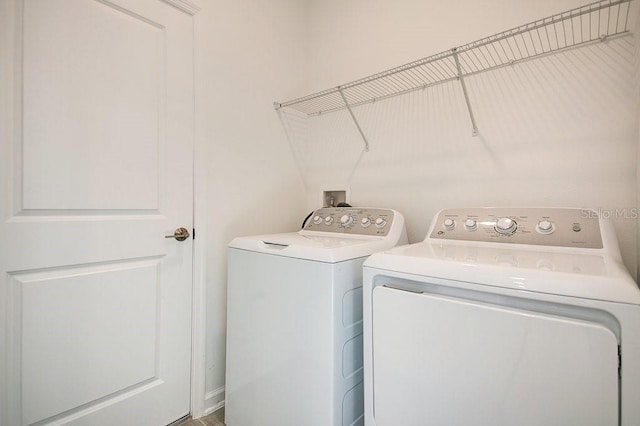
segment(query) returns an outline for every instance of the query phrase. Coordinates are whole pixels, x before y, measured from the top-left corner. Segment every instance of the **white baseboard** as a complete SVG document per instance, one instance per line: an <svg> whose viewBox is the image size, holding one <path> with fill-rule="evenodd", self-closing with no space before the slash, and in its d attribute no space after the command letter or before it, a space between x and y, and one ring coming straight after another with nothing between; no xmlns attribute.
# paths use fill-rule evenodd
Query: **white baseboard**
<svg viewBox="0 0 640 426"><path fill-rule="evenodd" d="M225 388L224 386L206 393L205 397L204 414L206 416L221 408L225 406Z"/></svg>

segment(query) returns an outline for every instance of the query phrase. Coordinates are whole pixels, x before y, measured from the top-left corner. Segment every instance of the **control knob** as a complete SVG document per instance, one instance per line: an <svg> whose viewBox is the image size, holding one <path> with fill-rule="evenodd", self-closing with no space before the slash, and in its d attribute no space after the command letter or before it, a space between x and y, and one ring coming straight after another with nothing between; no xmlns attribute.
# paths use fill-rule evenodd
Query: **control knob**
<svg viewBox="0 0 640 426"><path fill-rule="evenodd" d="M536 225L536 229L538 233L543 234L549 234L553 233L555 229L554 224L547 220L542 220Z"/></svg>
<svg viewBox="0 0 640 426"><path fill-rule="evenodd" d="M333 217L329 216L328 215L325 219L325 225L329 226L330 225L333 223L334 219Z"/></svg>
<svg viewBox="0 0 640 426"><path fill-rule="evenodd" d="M369 227L371 224L371 219L368 217L363 217L361 221L361 226L365 228Z"/></svg>
<svg viewBox="0 0 640 426"><path fill-rule="evenodd" d="M443 223L443 227L448 231L452 231L455 227L455 221L452 219L448 218L446 219L445 219Z"/></svg>
<svg viewBox="0 0 640 426"><path fill-rule="evenodd" d="M496 220L496 224L494 229L499 233L505 235L509 235L515 232L517 227L517 223L512 219L507 217L503 217Z"/></svg>
<svg viewBox="0 0 640 426"><path fill-rule="evenodd" d="M321 216L317 215L313 217L313 223L317 225L323 222L323 218Z"/></svg>
<svg viewBox="0 0 640 426"><path fill-rule="evenodd" d="M378 217L375 221L375 226L378 228L384 228L387 223L387 222L384 218L380 217Z"/></svg>
<svg viewBox="0 0 640 426"><path fill-rule="evenodd" d="M465 229L468 231L475 231L477 228L477 221L473 219L467 219L464 224Z"/></svg>
<svg viewBox="0 0 640 426"><path fill-rule="evenodd" d="M340 220L341 225L345 227L350 226L353 222L354 220L352 216L346 214L342 216Z"/></svg>

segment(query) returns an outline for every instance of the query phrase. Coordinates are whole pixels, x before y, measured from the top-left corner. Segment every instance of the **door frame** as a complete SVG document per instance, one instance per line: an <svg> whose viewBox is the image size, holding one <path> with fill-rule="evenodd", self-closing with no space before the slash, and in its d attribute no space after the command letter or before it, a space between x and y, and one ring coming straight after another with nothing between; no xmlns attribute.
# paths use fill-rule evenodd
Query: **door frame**
<svg viewBox="0 0 640 426"><path fill-rule="evenodd" d="M194 123L193 198L193 249L192 266L193 270L192 297L191 380L190 413L193 418L198 418L206 414L205 408L206 396L206 245L202 235L206 235L206 171L204 158L205 150L205 75L204 71L202 29L204 25L202 21L202 0L161 0L192 16L193 22L193 64L194 86ZM196 230L200 237L196 238Z"/></svg>
<svg viewBox="0 0 640 426"><path fill-rule="evenodd" d="M191 417L196 418L207 415L206 398L206 259L207 247L205 237L207 220L206 187L206 166L205 155L206 151L205 122L205 89L204 49L203 30L204 26L202 14L198 13L202 8L202 0L164 0L179 7L176 3L184 5L189 9L180 8L193 16L194 68L194 163L193 214L194 214L193 267L192 340L191 375Z"/></svg>
<svg viewBox="0 0 640 426"><path fill-rule="evenodd" d="M193 22L193 40L194 116L193 204L193 250L192 265L193 271L192 296L191 379L190 414L194 419L207 414L206 399L206 259L207 246L202 236L206 234L207 213L206 204L206 193L205 130L205 98L204 41L202 36L204 25L201 12L203 0L161 0L192 16Z"/></svg>

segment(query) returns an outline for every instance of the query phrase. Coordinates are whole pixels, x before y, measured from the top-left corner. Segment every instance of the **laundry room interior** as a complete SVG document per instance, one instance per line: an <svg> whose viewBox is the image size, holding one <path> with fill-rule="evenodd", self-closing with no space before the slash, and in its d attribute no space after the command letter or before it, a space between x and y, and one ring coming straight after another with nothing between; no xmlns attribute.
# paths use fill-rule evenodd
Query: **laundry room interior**
<svg viewBox="0 0 640 426"><path fill-rule="evenodd" d="M370 146L364 153L364 141L346 109L309 119L294 112L274 111L272 104L306 96L418 60L586 4L578 0L522 2L465 0L457 2L409 1L362 1L328 1L251 3L226 2L203 12L204 66L206 73L206 133L207 301L207 390L224 399L226 260L227 243L236 236L293 231L310 211L323 206L323 191L346 190L349 205L393 208L404 215L410 244L424 240L432 217L443 208L478 206L551 206L593 208L613 218L624 261L632 276L638 275L638 148L640 144L640 44L638 40L638 13L633 2L628 26L631 34L568 49L464 78L479 133L475 137L459 80L450 81L352 109Z"/></svg>
<svg viewBox="0 0 640 426"><path fill-rule="evenodd" d="M637 283L640 273L640 0L228 0L0 0L0 64L10 72L0 73L0 232L7 242L0 255L0 379L0 426L60 424L112 424L140 411L139 400L151 407L181 399L163 413L135 424L180 424L222 411L227 401L230 261L233 248L249 251L248 239L233 247L238 238L293 233L316 238L329 251L335 248L317 235L317 224L343 232L368 227L366 238L394 240L389 247L420 243L455 226L440 211L497 208L487 232L516 233L516 225L501 208L519 208L518 220L543 208L572 208L573 232L581 232L576 213L588 222L598 217L612 223L624 267ZM640 302L609 314L607 303L626 303L605 298L567 309L567 323L594 322L607 331L597 335L608 349L640 316ZM618 343L614 368L602 375L628 398L640 396L640 367L622 382ZM622 426L640 423L640 411L618 396L607 402ZM176 391L181 397L161 393L167 362L179 358ZM527 232L537 237L557 230L548 216L532 217ZM455 216L457 231L476 231L480 215L466 216ZM558 315L565 300L542 297L543 314ZM268 327L253 309L242 305L242 322ZM284 253L289 243L263 237L261 249ZM610 272L608 259L591 264L599 278ZM560 270L571 256L552 246ZM358 411L350 424L376 426ZM624 343L639 361L640 339ZM600 249L608 251L609 237L596 231ZM259 288L255 306L262 310L267 299ZM248 272L251 265L238 261L234 274ZM178 277L189 284L173 299ZM354 314L362 336L362 303ZM352 351L361 361L368 351L360 346ZM358 388L358 408L370 392ZM249 351L239 342L239 360ZM138 250L136 240L151 241ZM505 291L505 301L519 298ZM179 221L171 216L181 206ZM251 426L241 421L228 426Z"/></svg>

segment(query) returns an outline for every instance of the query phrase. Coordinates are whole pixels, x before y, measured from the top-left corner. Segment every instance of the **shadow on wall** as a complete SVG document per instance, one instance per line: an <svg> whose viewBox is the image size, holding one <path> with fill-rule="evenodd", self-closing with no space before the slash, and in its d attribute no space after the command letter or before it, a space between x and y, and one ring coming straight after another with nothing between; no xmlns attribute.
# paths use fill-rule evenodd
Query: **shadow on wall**
<svg viewBox="0 0 640 426"><path fill-rule="evenodd" d="M220 204L215 211L214 226L210 227L207 237L210 243L209 252L216 254L209 257L207 266L208 278L211 282L222 283L222 285L209 286L207 290L207 348L209 352L207 370L207 389L213 389L208 398L218 400L224 399L224 388L217 383L224 382L226 351L227 247L229 242L234 238L240 236L262 234L266 228L270 233L291 232L298 230L284 227L286 223L300 224L306 214L303 206L285 199L281 201L282 208L277 210L278 218L274 218L274 211L265 211L264 206L272 206L274 199L282 198L282 194L288 192L286 187L280 186L267 192L263 191L252 193L244 187L236 187L229 202ZM299 182L290 182L290 193L297 191Z"/></svg>

